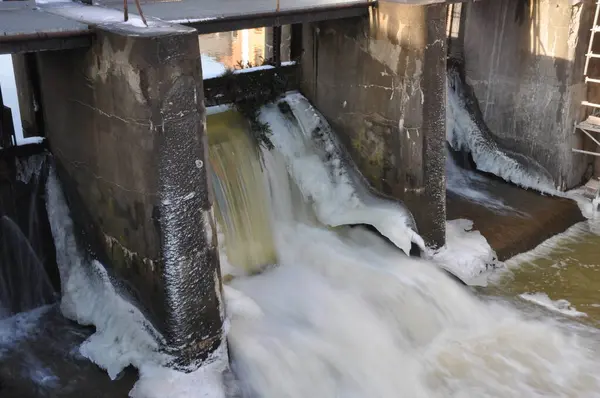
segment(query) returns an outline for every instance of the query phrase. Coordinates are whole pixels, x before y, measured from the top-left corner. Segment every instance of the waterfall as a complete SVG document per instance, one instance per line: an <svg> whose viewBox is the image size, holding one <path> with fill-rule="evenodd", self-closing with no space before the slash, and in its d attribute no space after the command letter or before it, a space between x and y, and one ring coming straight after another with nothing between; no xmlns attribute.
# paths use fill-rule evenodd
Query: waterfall
<svg viewBox="0 0 600 398"><path fill-rule="evenodd" d="M344 152L326 122L301 94L293 93L261 110L261 119L271 125L274 149L253 148L244 137L244 123L233 113L221 115L222 130L218 130L219 118L209 118L211 139L210 158L216 210L222 230L222 264L233 260L232 268L243 269L224 285L227 314L227 335L234 377L233 388L222 388L226 357L223 346L211 362L188 374L166 368L168 360L158 349L161 338L137 309L122 296L102 265L86 258L75 244L72 221L58 182L52 172L47 187L48 211L56 244L63 291L62 312L79 323L96 325L96 331L80 348L81 353L102 367L114 378L129 363L140 370L140 379L129 396L143 398L163 397L256 398L378 398L567 397L598 397L600 388L599 334L555 313L552 317L528 307L519 310L511 303L492 298L482 299L452 280L434 263L405 255L411 244L421 244L410 213L400 203L387 201L371 191ZM381 234L376 234L356 224L372 224ZM243 242L250 237L259 250ZM387 236L393 245L379 236Z"/></svg>
<svg viewBox="0 0 600 398"><path fill-rule="evenodd" d="M238 379L239 390L236 396L270 398L338 397L342 398L449 397L598 397L600 382L597 337L590 339L577 334L578 327L567 322L560 327L549 318L528 319L511 305L492 300L483 301L456 283L430 262L405 256L396 248L366 229L344 227L336 221L352 220L358 208L363 220L379 221L381 209L363 199L365 188L349 177L348 167L338 172L335 152L322 137L308 134L315 125L325 126L301 96L294 94L286 96L287 106L266 106L262 116L273 128L274 152L263 150L265 173L269 181L274 222L273 226L278 265L256 276L231 280L226 291L227 310L231 326L228 336L233 370ZM301 199L313 210L318 222L312 221L295 212L293 202ZM406 212L397 208L397 220L405 220ZM406 230L409 223L403 222L398 227Z"/></svg>
<svg viewBox="0 0 600 398"><path fill-rule="evenodd" d="M232 273L232 268L251 273L259 271L261 267L275 263L276 259L264 178L259 158L258 150L249 136L247 123L238 112L230 110L208 116L209 154L211 181L215 199L215 212L221 236L220 243L220 252L226 256L225 263L235 266L224 271L226 275Z"/></svg>
<svg viewBox="0 0 600 398"><path fill-rule="evenodd" d="M15 179L10 184L10 204L7 200L0 209L0 319L54 302L56 298L56 292L46 268L48 262L45 257L41 217L38 207L40 189L44 183L43 171L46 159L46 155L38 154L23 159L15 158Z"/></svg>
<svg viewBox="0 0 600 398"><path fill-rule="evenodd" d="M522 187L539 191L543 193L557 193L552 177L546 169L536 161L525 156L502 148L496 143L483 119L477 101L471 89L465 81L461 63L456 60L451 60L448 67L447 114L447 141L454 150L470 152L478 170L493 174L507 181Z"/></svg>

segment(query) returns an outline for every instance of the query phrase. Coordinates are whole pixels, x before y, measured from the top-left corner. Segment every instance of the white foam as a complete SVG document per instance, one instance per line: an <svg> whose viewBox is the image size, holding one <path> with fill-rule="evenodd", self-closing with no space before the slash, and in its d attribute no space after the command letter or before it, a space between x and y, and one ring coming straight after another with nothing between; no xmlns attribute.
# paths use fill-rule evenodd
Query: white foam
<svg viewBox="0 0 600 398"><path fill-rule="evenodd" d="M569 301L564 299L554 300L550 299L546 293L525 293L518 296L525 300L536 304L553 311L561 313L565 315L577 317L587 317L586 313L578 311L573 307Z"/></svg>
<svg viewBox="0 0 600 398"><path fill-rule="evenodd" d="M185 373L163 366L157 366L151 363L147 364L140 368L140 378L128 396L132 398L225 398L225 393L223 385L223 373L228 367L226 343L222 341L221 345L203 365L193 372Z"/></svg>
<svg viewBox="0 0 600 398"><path fill-rule="evenodd" d="M35 0L36 4L55 4L66 3L70 3L73 1L71 0Z"/></svg>
<svg viewBox="0 0 600 398"><path fill-rule="evenodd" d="M575 224L562 233L555 235L541 243L535 248L527 252L521 253L505 261L505 265L509 268L519 267L524 263L531 263L540 258L550 258L551 254L562 246L569 242L576 242L580 240L582 236L589 234L590 232L594 233L594 224L588 221ZM600 230L595 233L599 234Z"/></svg>
<svg viewBox="0 0 600 398"><path fill-rule="evenodd" d="M227 70L224 64L220 63L214 58L206 54L201 54L201 59L203 79L205 80L215 78L220 76L224 74Z"/></svg>
<svg viewBox="0 0 600 398"><path fill-rule="evenodd" d="M464 169L457 165L451 154L447 150L446 155L446 184L447 190L470 201L481 205L498 212L507 212L516 213L517 210L508 205L500 198L493 196L486 191L489 184L489 179L473 171Z"/></svg>
<svg viewBox="0 0 600 398"><path fill-rule="evenodd" d="M347 398L394 398L399 396L437 398L564 396L593 397L600 391L600 368L595 351L589 351L580 337L564 334L545 322L523 320L513 309L479 301L430 263L392 254L391 250L374 250L367 245L359 247L322 228L298 224L278 231L278 247L282 255L279 266L255 277L233 280L233 287L246 295L259 309L252 312L261 316L232 316L229 340L235 370L246 396L273 398L336 397Z"/></svg>
<svg viewBox="0 0 600 398"><path fill-rule="evenodd" d="M597 210L598 208L596 203L595 203L584 195L585 187L580 187L567 192L565 196L575 201L578 205L581 211L583 216L591 220L600 220L600 211Z"/></svg>
<svg viewBox="0 0 600 398"><path fill-rule="evenodd" d="M163 32L178 32L189 31L189 28L176 25L154 18L147 19L147 26L143 21L140 16L130 12L128 15L128 21L124 21L124 16L123 11L117 9L109 8L97 4L93 6L72 1L54 1L52 0L46 3L38 3L45 12L49 12L58 15L87 24L100 25L111 25L126 29L132 33Z"/></svg>
<svg viewBox="0 0 600 398"><path fill-rule="evenodd" d="M265 106L261 113L261 120L269 124L273 132L271 139L276 149L284 157L288 171L301 191L306 202L311 203L320 222L333 227L352 224L371 224L407 254L409 254L412 241L424 248L423 240L414 230L414 221L410 212L400 204L390 201L382 200L369 192L364 181L349 159L342 157L342 149L326 122L302 95L297 93L290 93L285 98L293 113L293 121L285 117L275 105ZM318 138L314 133L318 128Z"/></svg>
<svg viewBox="0 0 600 398"><path fill-rule="evenodd" d="M446 221L446 242L445 246L437 251L430 254L431 259L441 266L447 269L467 283L473 282L481 273L498 264L496 254L490 246L485 238L479 231L473 230L473 222L465 219Z"/></svg>
<svg viewBox="0 0 600 398"><path fill-rule="evenodd" d="M25 312L20 313L8 318L0 319L0 360L4 352L4 351L20 341L35 333L37 330L39 319L53 307L49 305L48 306L44 306Z"/></svg>

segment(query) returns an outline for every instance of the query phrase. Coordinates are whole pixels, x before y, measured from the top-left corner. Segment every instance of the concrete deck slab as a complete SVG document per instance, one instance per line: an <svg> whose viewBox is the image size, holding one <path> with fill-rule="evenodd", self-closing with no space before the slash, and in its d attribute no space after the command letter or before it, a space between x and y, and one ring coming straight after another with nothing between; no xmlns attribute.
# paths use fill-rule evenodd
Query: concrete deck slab
<svg viewBox="0 0 600 398"><path fill-rule="evenodd" d="M366 0L280 0L279 6L275 0L227 0L223 1L201 0L144 0L142 6L145 16L156 25L161 23L184 24L197 29L199 33L209 33L259 27L344 18L368 14L368 9L374 2ZM14 53L82 47L89 46L91 36L94 32L93 26L102 25L104 16L110 24L116 22L115 16L122 18L122 0L101 0L90 6L68 1L37 4L33 1L20 1L0 2L0 53ZM135 6L131 1L130 10L130 17L136 19Z"/></svg>
<svg viewBox="0 0 600 398"><path fill-rule="evenodd" d="M57 15L52 15L38 8L34 1L5 1L0 3L0 54L7 53L16 53L28 51L55 50L86 46L90 43L90 33L88 25Z"/></svg>

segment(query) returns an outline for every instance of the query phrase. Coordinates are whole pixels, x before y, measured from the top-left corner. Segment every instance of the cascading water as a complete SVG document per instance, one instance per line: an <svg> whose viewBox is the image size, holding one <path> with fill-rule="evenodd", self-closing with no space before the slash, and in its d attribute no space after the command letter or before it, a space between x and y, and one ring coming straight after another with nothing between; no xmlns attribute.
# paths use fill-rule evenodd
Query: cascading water
<svg viewBox="0 0 600 398"><path fill-rule="evenodd" d="M507 212L516 213L517 211L503 202L501 198L494 197L487 192L487 187L489 183L489 179L485 176L478 173L472 170L465 169L458 165L451 150L446 150L446 186L448 191L456 195L460 196L498 212L506 213Z"/></svg>
<svg viewBox="0 0 600 398"><path fill-rule="evenodd" d="M225 264L232 264L238 267L230 267L224 270L225 276L235 272L236 268L243 273L257 272L263 266L276 263L276 258L264 180L257 150L247 132L247 123L240 114L230 110L208 116L209 134L209 153L211 180L216 204L215 211L221 236L220 249Z"/></svg>
<svg viewBox="0 0 600 398"><path fill-rule="evenodd" d="M33 248L30 242L15 222L7 216L1 216L0 221L0 319L23 311L27 311L55 301L55 290L38 255Z"/></svg>
<svg viewBox="0 0 600 398"><path fill-rule="evenodd" d="M424 249L424 242L417 233L414 219L411 213L400 203L381 198L370 191L364 179L350 159L345 154L327 122L309 102L305 97L298 93L291 93L276 105L266 106L261 116L263 122L268 123L275 131L285 131L286 135L274 133L271 139L276 149L284 158L287 168L301 191L304 201L311 204L320 222L331 227L347 225L364 224L373 226L408 255L413 243Z"/></svg>
<svg viewBox="0 0 600 398"><path fill-rule="evenodd" d="M319 220L324 221L317 201L339 201L332 175L315 171L328 166L311 148L314 143L310 137L298 138L298 131L289 125L289 114L285 106L264 108L262 117L271 123L275 152L262 151L270 188L278 266L257 276L234 279L227 288L226 295L231 327L228 335L233 369L239 380L240 396L269 398L322 397L362 398L407 396L412 397L600 397L600 363L597 359L598 347L595 341L579 335L580 326L564 325L560 328L549 319L528 320L508 304L480 300L462 288L429 262L407 257L372 233L360 228L328 229L310 219L305 222L289 203L296 193L291 187L297 184L304 199L311 202ZM306 106L296 94L287 98L298 126L311 125L314 115L298 111Z"/></svg>
<svg viewBox="0 0 600 398"><path fill-rule="evenodd" d="M219 160L211 153L216 188L229 187L214 194L237 195L242 190L249 196L235 202L231 196L215 201L223 224L238 211L263 211L251 203L259 198L270 211L268 230L277 264L254 276L236 276L224 288L229 323L228 336L232 368L236 377L236 389L224 390L217 385L224 366L217 361L192 373L182 374L164 368L165 358L155 351L160 339L135 308L121 296L100 264L86 260L75 245L70 217L57 181L51 177L48 187L48 209L55 238L63 288L62 312L81 323L96 325L96 332L79 349L83 354L106 369L113 377L130 362L140 370L141 380L130 394L136 397L207 397L286 398L467 397L600 397L600 367L597 331L563 319L559 322L544 315L518 312L510 303L479 298L449 278L432 262L411 258L370 231L344 224L372 224L405 252L418 239L409 213L397 203L389 203L373 195L362 183L342 155L326 123L299 94L289 94L282 105L266 106L260 117L271 124L274 151L261 148L261 156L247 158L252 167L242 170L226 162L236 162L247 154L229 155L227 151L248 150L246 144L222 141ZM229 256L237 256L226 232L222 237ZM258 184L264 191L247 188L247 184Z"/></svg>
<svg viewBox="0 0 600 398"><path fill-rule="evenodd" d="M37 154L24 159L15 158L15 174L16 180L12 183L28 187L27 192L30 197L16 205L17 197L15 203L4 208L0 208L0 319L54 302L56 298L56 292L45 267L43 255L43 244L39 226L40 218L36 204L43 179L42 172L45 162L46 156L42 154ZM18 217L20 213L25 215L20 225L6 213L10 207L14 207L13 217Z"/></svg>

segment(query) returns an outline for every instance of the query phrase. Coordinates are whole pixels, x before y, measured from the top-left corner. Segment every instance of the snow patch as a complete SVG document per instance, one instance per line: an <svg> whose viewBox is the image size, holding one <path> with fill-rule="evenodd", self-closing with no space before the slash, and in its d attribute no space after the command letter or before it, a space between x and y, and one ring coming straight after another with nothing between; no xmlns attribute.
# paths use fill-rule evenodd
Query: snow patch
<svg viewBox="0 0 600 398"><path fill-rule="evenodd" d="M39 176L42 166L45 160L46 156L45 154L36 154L31 156L23 158L15 158L16 176L16 180L22 182L26 184L30 183L32 176Z"/></svg>
<svg viewBox="0 0 600 398"><path fill-rule="evenodd" d="M205 81L206 80L216 78L222 76L227 70L224 64L222 64L209 55L202 54L203 77ZM247 68L235 69L231 72L234 74L242 74L249 73L266 70L276 69L276 67L272 65L261 65ZM297 63L294 61L281 62L281 66L291 66ZM209 70L205 71L205 61L208 69Z"/></svg>
<svg viewBox="0 0 600 398"><path fill-rule="evenodd" d="M584 195L585 187L580 187L567 192L564 196L571 199L575 201L580 209L584 217L591 220L600 219L600 211L597 210L597 205Z"/></svg>
<svg viewBox="0 0 600 398"><path fill-rule="evenodd" d="M45 137L35 136L33 137L17 138L17 145L42 144L45 140Z"/></svg>
<svg viewBox="0 0 600 398"><path fill-rule="evenodd" d="M38 4L51 4L68 3L72 3L72 1L70 0L36 0L35 3Z"/></svg>
<svg viewBox="0 0 600 398"><path fill-rule="evenodd" d="M478 276L491 267L495 267L498 264L496 254L490 246L485 238L479 231L473 230L473 222L465 219L446 221L446 245L442 248L435 252L429 253L429 257L440 266L446 269L469 284L475 281Z"/></svg>
<svg viewBox="0 0 600 398"><path fill-rule="evenodd" d="M203 79L206 80L218 77L223 75L227 70L226 66L218 61L214 58L206 54L201 54L201 58L202 70Z"/></svg>
<svg viewBox="0 0 600 398"><path fill-rule="evenodd" d="M115 25L121 28L126 29L134 33L139 33L180 32L189 31L189 28L176 25L153 18L147 19L147 27L138 15L129 12L129 17L128 21L124 21L123 10L108 8L98 5L92 6L70 1L64 2L56 1L50 1L49 3L42 5L42 10L87 24L94 25Z"/></svg>
<svg viewBox="0 0 600 398"><path fill-rule="evenodd" d="M227 111L233 109L233 106L228 104L222 104L224 105L219 105L207 107L206 110L206 115L209 116L215 114L222 113Z"/></svg>
<svg viewBox="0 0 600 398"><path fill-rule="evenodd" d="M586 313L577 311L571 304L570 302L564 299L555 300L551 300L547 294L543 293L525 293L518 296L525 300L534 303L552 311L561 313L568 316L579 317L587 317Z"/></svg>

